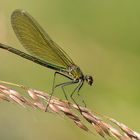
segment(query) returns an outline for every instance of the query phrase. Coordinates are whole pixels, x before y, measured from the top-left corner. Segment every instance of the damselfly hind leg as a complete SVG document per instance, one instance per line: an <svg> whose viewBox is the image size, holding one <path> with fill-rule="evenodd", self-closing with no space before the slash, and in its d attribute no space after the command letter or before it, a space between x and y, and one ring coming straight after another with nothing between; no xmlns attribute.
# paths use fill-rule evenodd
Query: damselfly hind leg
<svg viewBox="0 0 140 140"><path fill-rule="evenodd" d="M49 98L48 103L46 107L45 112L47 112L49 105L53 95L54 91L54 89L60 86L61 87L65 97L68 102L68 99L64 89L64 86L70 85L76 83L73 81L74 80L69 77L61 73L56 71L54 74L53 84L52 89L52 91ZM55 85L56 74L63 75L65 77L66 77L72 81L64 82L66 83L61 83L57 85Z"/></svg>
<svg viewBox="0 0 140 140"><path fill-rule="evenodd" d="M55 81L56 77L56 73L55 71L54 76L52 88L52 91L49 98L45 111L46 112L47 112L50 102L54 92Z"/></svg>

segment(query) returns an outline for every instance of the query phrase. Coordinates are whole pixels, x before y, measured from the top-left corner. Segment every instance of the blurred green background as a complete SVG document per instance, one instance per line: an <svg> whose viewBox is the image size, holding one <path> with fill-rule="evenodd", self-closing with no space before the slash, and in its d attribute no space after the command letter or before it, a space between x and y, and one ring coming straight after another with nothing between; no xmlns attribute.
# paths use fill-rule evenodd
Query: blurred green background
<svg viewBox="0 0 140 140"><path fill-rule="evenodd" d="M20 50L24 50L17 39L11 27L10 18L11 13L16 9L23 9L29 12L40 24L47 32L55 42L56 42L68 53L75 63L79 65L85 74L91 74L94 78L94 86L89 87L86 83L80 92L86 102L88 107L101 113L112 117L126 124L133 129L140 132L140 7L140 1L122 0L115 1L109 0L104 1L86 0L52 0L42 0L38 1L28 0L0 0L0 42L3 43L8 44ZM36 140L40 139L45 140L52 140L65 139L69 140L74 139L86 140L97 139L102 139L100 136L92 135L85 132L77 128L70 120L48 113L44 113L38 110L26 109L10 103L0 102L0 139L5 140ZM0 80L8 81L14 83L22 84L27 86L45 91L51 91L53 76L54 71L45 68L16 56L3 50L0 50ZM55 95L62 98L62 91L59 89ZM71 92L71 89L67 87L67 92Z"/></svg>

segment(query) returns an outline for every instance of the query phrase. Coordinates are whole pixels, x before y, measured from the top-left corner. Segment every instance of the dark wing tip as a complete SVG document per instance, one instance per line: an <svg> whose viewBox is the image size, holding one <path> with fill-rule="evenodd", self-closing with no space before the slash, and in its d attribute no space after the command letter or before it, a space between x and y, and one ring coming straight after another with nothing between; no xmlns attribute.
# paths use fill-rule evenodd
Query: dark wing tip
<svg viewBox="0 0 140 140"><path fill-rule="evenodd" d="M26 11L21 9L16 9L16 11L15 9L11 15L11 21L12 27L14 23L16 18L20 16L23 16L24 15Z"/></svg>
<svg viewBox="0 0 140 140"><path fill-rule="evenodd" d="M18 15L23 15L27 13L25 10L21 9L16 9L16 11L15 9L11 15L11 19L12 18Z"/></svg>
<svg viewBox="0 0 140 140"><path fill-rule="evenodd" d="M14 31L18 29L16 29L18 21L18 20L22 18L20 17L23 17L29 15L25 10L21 9L16 9L16 11L15 9L11 15L11 24L13 28Z"/></svg>

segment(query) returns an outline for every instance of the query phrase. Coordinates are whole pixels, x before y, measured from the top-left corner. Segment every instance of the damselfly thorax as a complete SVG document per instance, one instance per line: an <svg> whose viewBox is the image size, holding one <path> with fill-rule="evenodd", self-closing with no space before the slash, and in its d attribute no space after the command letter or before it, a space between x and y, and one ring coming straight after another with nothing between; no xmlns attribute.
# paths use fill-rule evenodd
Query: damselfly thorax
<svg viewBox="0 0 140 140"><path fill-rule="evenodd" d="M68 75L70 75L73 79L75 81L80 82L84 82L86 79L86 82L90 85L92 85L93 81L93 80L92 76L88 75L84 75L79 66L75 65L70 65L68 68Z"/></svg>

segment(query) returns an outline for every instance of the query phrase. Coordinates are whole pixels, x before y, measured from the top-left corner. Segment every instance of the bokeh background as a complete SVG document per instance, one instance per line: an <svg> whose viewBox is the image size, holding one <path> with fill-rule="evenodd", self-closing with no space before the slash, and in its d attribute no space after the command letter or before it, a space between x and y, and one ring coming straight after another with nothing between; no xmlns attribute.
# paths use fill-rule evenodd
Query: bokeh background
<svg viewBox="0 0 140 140"><path fill-rule="evenodd" d="M88 107L101 113L117 119L117 120L126 124L131 128L139 132L140 132L140 7L140 1L138 0L133 1L129 0L119 0L115 1L109 0L104 1L88 0L42 0L38 1L28 0L0 0L0 42L10 45L20 50L24 50L17 39L12 29L10 21L10 16L13 10L18 9L23 9L28 11L41 25L53 39L56 42L68 53L75 63L79 65L83 71L85 73L93 75L94 79L94 86L89 87L86 83L80 92L86 102ZM96 139L98 140L103 139L99 136L89 134L77 128L70 120L48 113L44 113L38 110L33 110L29 108L25 109L17 105L5 102L0 102L0 139L5 140L36 140L40 139L45 140L47 139L52 140L65 139L69 140L74 139L87 140ZM22 84L37 89L50 92L52 84L53 76L54 71L50 70L18 57L3 50L0 50L0 80L8 81L14 83ZM55 95L64 98L61 90L57 90ZM71 87L67 88L67 92L71 92ZM66 80L62 78L57 78L61 81Z"/></svg>

